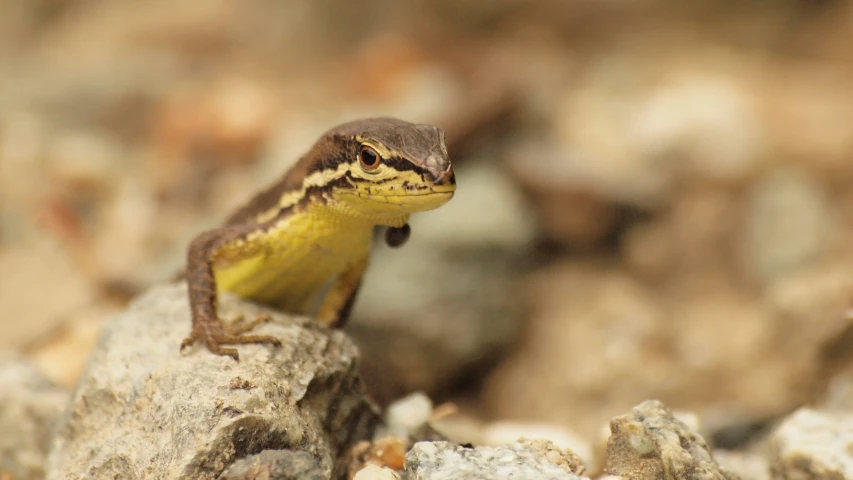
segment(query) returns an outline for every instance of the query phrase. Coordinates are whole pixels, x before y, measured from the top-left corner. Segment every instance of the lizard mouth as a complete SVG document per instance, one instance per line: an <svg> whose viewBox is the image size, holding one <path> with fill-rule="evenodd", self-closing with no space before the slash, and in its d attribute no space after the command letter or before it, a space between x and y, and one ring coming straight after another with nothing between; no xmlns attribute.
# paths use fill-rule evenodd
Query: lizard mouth
<svg viewBox="0 0 853 480"><path fill-rule="evenodd" d="M456 189L454 185L444 185L442 186L434 186L422 188L413 188L405 190L402 195L390 193L383 196L403 196L410 197L436 195L453 195Z"/></svg>
<svg viewBox="0 0 853 480"><path fill-rule="evenodd" d="M445 189L441 190L435 189L428 191L420 191L412 193L407 193L395 197L390 195L386 197L387 203L395 204L412 211L423 211L435 209L448 202L454 195L456 189Z"/></svg>
<svg viewBox="0 0 853 480"><path fill-rule="evenodd" d="M398 193L387 193L370 195L369 198L382 202L391 203L408 203L427 202L444 199L449 200L455 193L455 189L432 189L428 190L406 191Z"/></svg>
<svg viewBox="0 0 853 480"><path fill-rule="evenodd" d="M442 186L429 189L422 189L413 191L377 192L370 193L362 192L352 192L348 195L350 204L360 204L369 211L376 213L412 213L433 210L445 204L454 196L455 190L452 186Z"/></svg>

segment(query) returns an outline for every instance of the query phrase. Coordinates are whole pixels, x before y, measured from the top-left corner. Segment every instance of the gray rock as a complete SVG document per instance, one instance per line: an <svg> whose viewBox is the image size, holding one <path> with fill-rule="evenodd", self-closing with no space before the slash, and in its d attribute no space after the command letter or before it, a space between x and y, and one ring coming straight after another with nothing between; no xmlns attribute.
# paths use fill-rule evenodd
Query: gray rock
<svg viewBox="0 0 853 480"><path fill-rule="evenodd" d="M518 260L502 252L485 251L450 254L426 253L430 247L418 248L413 245L405 245L409 252L401 256L395 254L374 259L365 285L370 285L356 303L356 311L346 330L363 352L363 375L372 396L383 404L414 391L422 391L433 397L479 368L487 366L511 345L518 330L520 317L515 298L507 295L517 274L513 272Z"/></svg>
<svg viewBox="0 0 853 480"><path fill-rule="evenodd" d="M263 345L240 346L240 362L210 353L199 344L180 354L179 345L189 331L190 323L185 284L154 288L106 326L52 446L47 469L49 479L102 478L176 478L215 479L239 459L268 450L295 450L309 452L325 476L346 471L344 452L356 441L369 438L378 416L363 394L357 371L358 351L340 331L330 331L304 318L294 318L266 310L225 295L219 311L226 319L241 315L251 319L260 313L270 313L275 321L258 327L257 333L274 335L284 343L280 348Z"/></svg>
<svg viewBox="0 0 853 480"><path fill-rule="evenodd" d="M366 467L360 470L354 475L352 480L399 480L400 476L392 469L385 467L381 467L374 465L367 465Z"/></svg>
<svg viewBox="0 0 853 480"><path fill-rule="evenodd" d="M828 252L832 237L833 221L828 202L819 184L802 171L791 169L778 169L769 173L755 185L748 201L746 219L740 244L741 261L746 274L756 280L769 283L812 264Z"/></svg>
<svg viewBox="0 0 853 480"><path fill-rule="evenodd" d="M321 465L310 453L303 451L281 450L265 450L259 454L247 456L237 461L229 467L227 471L220 476L217 480L324 480L328 478Z"/></svg>
<svg viewBox="0 0 853 480"><path fill-rule="evenodd" d="M611 435L607 442L605 462L605 471L610 474L632 479L677 480L732 480L738 477L720 468L714 460L704 439L680 421L659 401L648 400L633 408L629 414L612 419L610 425Z"/></svg>
<svg viewBox="0 0 853 480"><path fill-rule="evenodd" d="M494 359L514 342L521 318L515 297L505 293L512 290L527 251L525 247L533 236L533 224L523 207L520 195L491 165L459 168L457 176L465 185L446 207L412 217L412 236L403 248L392 249L378 241L347 330L363 352L363 374L372 396L384 404L418 389L432 396Z"/></svg>
<svg viewBox="0 0 853 480"><path fill-rule="evenodd" d="M774 478L787 479L838 480L853 479L853 412L825 412L803 408L788 417L771 436L771 466Z"/></svg>
<svg viewBox="0 0 853 480"><path fill-rule="evenodd" d="M764 454L756 451L742 450L737 451L727 450L714 450L713 455L718 464L730 472L734 473L743 480L771 480L771 472L768 460Z"/></svg>
<svg viewBox="0 0 853 480"><path fill-rule="evenodd" d="M388 434L407 438L410 432L419 428L428 422L433 412L433 405L431 399L421 392L416 392L396 401L387 407L384 415L385 419L385 427L388 431Z"/></svg>
<svg viewBox="0 0 853 480"><path fill-rule="evenodd" d="M44 477L44 464L47 454L53 429L61 417L69 398L69 392L44 379L34 367L25 361L10 354L0 353L0 433L0 473L9 473L12 478L38 480Z"/></svg>
<svg viewBox="0 0 853 480"><path fill-rule="evenodd" d="M526 479L557 480L565 479L569 480L582 478L583 468L576 456L570 451L560 449L547 441L539 440L524 440L512 444L493 447L483 446L472 449L446 442L417 442L406 456L405 468L408 480L448 480L461 478L483 480Z"/></svg>

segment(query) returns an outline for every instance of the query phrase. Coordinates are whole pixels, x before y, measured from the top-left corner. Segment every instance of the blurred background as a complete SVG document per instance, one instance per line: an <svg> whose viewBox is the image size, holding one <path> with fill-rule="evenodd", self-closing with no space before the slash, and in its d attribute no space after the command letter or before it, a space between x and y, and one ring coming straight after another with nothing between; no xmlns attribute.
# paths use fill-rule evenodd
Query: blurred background
<svg viewBox="0 0 853 480"><path fill-rule="evenodd" d="M577 0L296 1L0 0L0 349L22 352L62 386L74 386L104 321L147 287L168 281L182 268L187 242L276 178L330 126L358 117L388 115L445 128L460 189L451 204L413 219L411 242L397 251L379 244L348 330L362 347L364 375L372 396L383 404L416 390L459 406L458 426L493 420L538 422L592 439L611 417L650 397L698 414L717 446L736 445L769 420L812 400L852 405L845 371L853 336L847 312L853 296L853 8L848 2L810 0L765 2Z"/></svg>

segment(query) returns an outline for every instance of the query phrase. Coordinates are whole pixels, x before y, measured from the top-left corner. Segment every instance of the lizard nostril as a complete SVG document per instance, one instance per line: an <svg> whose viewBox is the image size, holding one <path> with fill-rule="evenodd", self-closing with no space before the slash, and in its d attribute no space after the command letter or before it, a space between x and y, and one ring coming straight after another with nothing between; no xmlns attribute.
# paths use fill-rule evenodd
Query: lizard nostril
<svg viewBox="0 0 853 480"><path fill-rule="evenodd" d="M446 185L444 184L455 185L456 183L455 178L455 174L452 167L448 167L448 169L443 172L439 175L437 177L433 183L437 186Z"/></svg>
<svg viewBox="0 0 853 480"><path fill-rule="evenodd" d="M435 182L442 182L446 180L440 180L448 174L448 172L452 174L452 167L447 159L437 154L432 154L424 161L423 166L428 174L430 175Z"/></svg>

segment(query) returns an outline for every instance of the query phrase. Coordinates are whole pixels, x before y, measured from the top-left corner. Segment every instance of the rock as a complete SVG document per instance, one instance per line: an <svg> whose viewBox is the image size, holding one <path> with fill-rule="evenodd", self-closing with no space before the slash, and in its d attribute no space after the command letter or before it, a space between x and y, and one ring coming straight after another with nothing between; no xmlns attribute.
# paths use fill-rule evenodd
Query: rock
<svg viewBox="0 0 853 480"><path fill-rule="evenodd" d="M520 145L507 165L535 210L543 236L552 242L569 247L590 249L606 243L622 225L626 208L614 199L578 178L574 169L565 167L569 161L554 153L553 146L542 144Z"/></svg>
<svg viewBox="0 0 853 480"><path fill-rule="evenodd" d="M411 434L429 422L433 409L432 401L426 395L421 392L417 392L392 403L387 407L384 415L385 423L383 427L388 434L404 438L408 438Z"/></svg>
<svg viewBox="0 0 853 480"><path fill-rule="evenodd" d="M630 200L633 205L653 205L665 201L681 176L733 183L742 182L762 166L768 147L745 62L733 62L731 57L704 51L686 61L682 55L658 55L654 61L638 62L633 56L618 52L605 52L563 91L554 95L556 105L553 136L564 149L575 153L566 157L564 169L573 171L576 177L612 199ZM721 144L718 138L728 138L728 142Z"/></svg>
<svg viewBox="0 0 853 480"><path fill-rule="evenodd" d="M658 221L634 226L627 230L620 243L623 254L623 259L626 265L639 276L649 281L658 281L669 278L675 265L674 250L674 241L672 232L667 223Z"/></svg>
<svg viewBox="0 0 853 480"><path fill-rule="evenodd" d="M308 452L317 464L315 469L327 477L347 471L343 453L359 440L369 438L378 417L365 396L357 373L359 353L342 332L328 330L307 319L290 317L239 301L235 296L223 295L219 312L227 319L241 314L250 319L261 313L270 313L275 321L258 327L257 333L274 335L284 343L278 348L265 345L240 345L240 363L224 356L215 356L198 344L181 354L178 347L191 328L184 284L154 288L107 324L57 433L48 462L48 478L182 478L215 479L238 460L266 451L273 451L246 461L233 471L248 471L253 464L273 468L289 455L280 451Z"/></svg>
<svg viewBox="0 0 853 480"><path fill-rule="evenodd" d="M269 86L249 78L232 77L212 83L208 82L185 89L175 89L160 102L152 120L153 129L151 142L157 153L158 166L164 171L174 174L176 178L161 178L161 185L178 188L187 178L180 174L193 174L192 166L179 164L195 162L203 152L205 163L233 164L250 163L257 159L271 131L280 102L275 93Z"/></svg>
<svg viewBox="0 0 853 480"><path fill-rule="evenodd" d="M827 343L821 351L821 365L811 387L812 400L813 404L821 408L833 410L850 410L853 405L853 352L850 347L853 340L853 321L851 325L832 341Z"/></svg>
<svg viewBox="0 0 853 480"><path fill-rule="evenodd" d="M411 238L403 248L393 250L378 241L350 320L346 329L359 346L364 358L362 371L371 397L384 404L414 391L422 391L433 397L475 371L491 365L498 355L513 343L520 322L516 299L505 293L512 289L526 251L525 247L532 237L532 225L510 184L486 168L468 166L456 172L460 182L468 182L449 206L413 217Z"/></svg>
<svg viewBox="0 0 853 480"><path fill-rule="evenodd" d="M482 397L490 417L554 423L590 437L612 416L626 409L659 388L660 382L672 383L674 360L661 356L661 345L667 338L672 326L649 289L617 268L589 262L566 262L536 273L525 281L523 294L529 307L524 333L517 348L492 373L487 380Z"/></svg>
<svg viewBox="0 0 853 480"><path fill-rule="evenodd" d="M15 479L25 479L38 480L44 478L44 465L50 442L51 434L62 414L69 398L69 393L43 378L32 365L10 354L0 353L0 429L3 433L0 437L0 479L5 472Z"/></svg>
<svg viewBox="0 0 853 480"><path fill-rule="evenodd" d="M397 283L384 292L365 293L356 309L361 310L345 329L363 352L362 375L372 399L382 404L414 391L424 391L433 396L441 395L460 381L491 366L512 341L518 326L518 316L512 299L502 293L510 278L504 271L506 257L498 259L491 266L469 258L469 262L462 261L444 270L450 285L442 286L431 281L402 280L402 276L393 276L375 283L382 286ZM395 264L394 273L400 274L405 267L437 269L450 264L438 263L426 267L427 257L410 262L375 261L374 266ZM482 286L476 291L466 291L456 285L463 283ZM397 312L405 308L411 312L398 317ZM375 268L377 272L388 273L389 269ZM404 308L404 300L411 302ZM381 297L379 304L372 301Z"/></svg>
<svg viewBox="0 0 853 480"><path fill-rule="evenodd" d="M771 462L774 478L787 479L807 478L817 480L853 479L853 425L853 414L849 412L826 412L803 408L786 418L770 437Z"/></svg>
<svg viewBox="0 0 853 480"><path fill-rule="evenodd" d="M475 448L469 448L444 442L417 442L406 456L406 470L409 480L447 480L459 478L475 478L479 480L501 480L509 478L537 478L554 480L563 479L580 479L584 468L572 452L560 449L547 441L536 440L519 442L509 445L494 447L483 446Z"/></svg>
<svg viewBox="0 0 853 480"><path fill-rule="evenodd" d="M52 141L45 158L45 171L49 173L51 182L63 189L74 191L78 201L82 197L96 201L105 201L105 192L109 192L119 174L116 170L122 167L122 163L129 156L114 139L102 132L76 131L72 132L64 132Z"/></svg>
<svg viewBox="0 0 853 480"><path fill-rule="evenodd" d="M0 347L17 348L43 340L50 333L59 327L67 314L80 310L94 300L96 292L91 283L75 264L73 259L55 242L43 236L20 246L4 249L0 254L0 270L6 273L0 277L0 318L20 320L4 322L0 336ZM51 292L49 301L44 301L44 292Z"/></svg>
<svg viewBox="0 0 853 480"><path fill-rule="evenodd" d="M319 463L310 453L303 451L279 450L265 450L258 454L247 456L238 460L228 468L226 472L219 476L217 480L324 480L328 478L327 474Z"/></svg>
<svg viewBox="0 0 853 480"><path fill-rule="evenodd" d="M595 64L578 82L573 82L571 87L556 95L553 128L553 136L562 151L567 153L561 160L561 171L570 172L578 182L582 182L607 198L624 200L634 205L653 205L665 199L674 175L671 164L654 155L644 155L634 133L640 123L639 115L645 92L641 85L625 85L615 77L623 78L622 69L636 70L637 65L625 65L625 60L617 55Z"/></svg>
<svg viewBox="0 0 853 480"><path fill-rule="evenodd" d="M527 422L498 421L487 424L482 430L481 444L494 446L511 443L523 438L546 439L558 447L574 452L579 457L583 464L588 466L593 464L594 458L591 445L584 439L573 432L559 426L545 423Z"/></svg>
<svg viewBox="0 0 853 480"><path fill-rule="evenodd" d="M549 440L537 438L530 439L522 438L517 442L545 455L548 460L560 467L565 471L579 476L584 474L586 470L581 458L571 450L559 447Z"/></svg>
<svg viewBox="0 0 853 480"><path fill-rule="evenodd" d="M712 453L714 458L721 467L737 475L741 480L771 480L771 474L769 464L765 456L755 452L745 451L714 450Z"/></svg>
<svg viewBox="0 0 853 480"><path fill-rule="evenodd" d="M671 412L659 401L649 400L635 407L630 413L611 420L611 436L607 444L605 460L605 469L607 473L633 479L692 480L708 479L721 480L733 480L737 477L721 469L714 460L704 439L673 416Z"/></svg>
<svg viewBox="0 0 853 480"><path fill-rule="evenodd" d="M749 87L750 75L735 64L722 67L695 64L668 72L668 78L646 95L638 106L626 135L636 146L642 157L652 159L681 158L690 175L714 181L741 182L760 168L767 157L767 143L758 110ZM719 138L726 138L728 142L719 142Z"/></svg>
<svg viewBox="0 0 853 480"><path fill-rule="evenodd" d="M481 398L491 417L553 423L592 439L603 422L645 399L653 397L699 414L759 421L797 408L816 372L816 354L822 343L841 326L835 318L801 317L796 310L812 305L814 312L823 312L833 296L850 294L830 281L841 275L811 276L818 291L801 296L780 315L753 292L726 278L691 275L664 286L644 282L623 265L613 265L611 261L569 259L530 276L522 282L527 314L525 329L516 348L489 375Z"/></svg>
<svg viewBox="0 0 853 480"><path fill-rule="evenodd" d="M484 434L484 427L485 423L482 419L482 409L473 408L468 411L456 411L452 414L433 419L430 424L442 438L430 439L433 440L445 440L460 444L473 444L477 445L486 444ZM509 443L508 441L499 444Z"/></svg>
<svg viewBox="0 0 853 480"><path fill-rule="evenodd" d="M853 101L849 78L845 75L836 75L829 73L833 68L798 68L796 64L782 60L777 66L767 69L767 77L762 94L766 97L766 124L772 135L776 152L782 152L787 158L796 160L801 166L830 180L849 181L852 165L849 156L850 146L853 142L853 113L848 107ZM839 32L849 30L840 27Z"/></svg>
<svg viewBox="0 0 853 480"><path fill-rule="evenodd" d="M374 432L373 440L360 442L350 450L349 472L351 476L360 471L367 465L373 465L397 471L403 471L406 452L418 441L443 441L448 439L433 428L432 421L434 414L432 402L427 396L420 392L416 392L389 405L386 409L383 423Z"/></svg>
<svg viewBox="0 0 853 480"><path fill-rule="evenodd" d="M447 207L418 215L413 218L413 235L410 241L452 250L465 248L480 249L487 247L510 251L528 248L537 233L536 223L530 216L530 211L521 191L509 174L497 164L484 159L474 161L461 165L456 171L460 184L464 183L464 188L460 187Z"/></svg>
<svg viewBox="0 0 853 480"><path fill-rule="evenodd" d="M836 258L828 265L821 265L777 281L765 291L766 300L781 321L777 321L777 328L783 333L775 343L775 349L785 352L785 358L795 367L806 368L801 385L801 400L795 407L803 404L818 405L822 408L837 409L853 409L853 391L851 385L853 378L853 311L848 312L853 290L853 263L848 259Z"/></svg>
<svg viewBox="0 0 853 480"><path fill-rule="evenodd" d="M622 241L626 262L647 279L676 281L683 278L717 276L732 277L735 270L731 252L732 233L737 231L740 205L729 191L715 187L704 188L693 187L679 195L676 201L671 204L665 213L657 214L649 220L634 226L626 234Z"/></svg>
<svg viewBox="0 0 853 480"><path fill-rule="evenodd" d="M89 356L97 342L103 324L121 308L117 305L104 305L99 302L94 302L92 306L78 310L65 317L61 328L57 328L49 337L27 350L28 356L45 376L59 385L70 390L74 388L78 381L82 372L86 369Z"/></svg>
<svg viewBox="0 0 853 480"><path fill-rule="evenodd" d="M746 217L739 243L742 270L750 279L766 284L797 271L822 259L828 253L834 225L828 202L821 185L810 178L804 171L781 168L770 172L753 187L745 213Z"/></svg>
<svg viewBox="0 0 853 480"><path fill-rule="evenodd" d="M381 467L374 465L368 465L353 476L353 480L400 480L401 477L392 469L385 467Z"/></svg>
<svg viewBox="0 0 853 480"><path fill-rule="evenodd" d="M372 465L380 468L387 468L393 471L403 471L405 459L407 449L413 444L406 439L393 436L386 436L377 439L372 442L362 441L350 450L349 475L351 478L357 473Z"/></svg>

